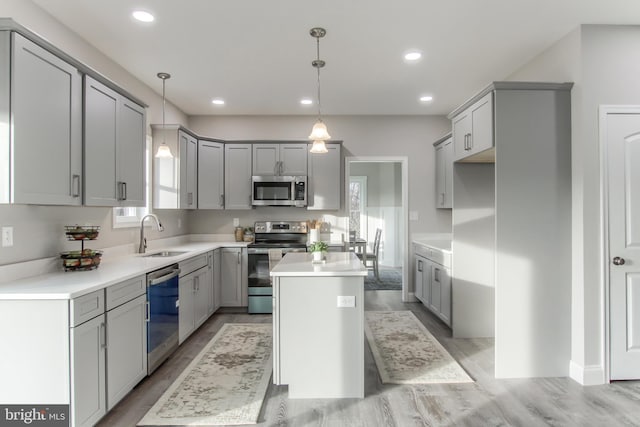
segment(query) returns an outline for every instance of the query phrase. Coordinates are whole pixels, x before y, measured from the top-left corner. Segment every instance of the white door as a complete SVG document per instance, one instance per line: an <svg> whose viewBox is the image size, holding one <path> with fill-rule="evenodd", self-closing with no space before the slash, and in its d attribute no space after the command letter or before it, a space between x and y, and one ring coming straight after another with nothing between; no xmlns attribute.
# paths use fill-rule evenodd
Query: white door
<svg viewBox="0 0 640 427"><path fill-rule="evenodd" d="M640 110L634 114L607 114L605 126L608 162L609 230L610 314L610 376L612 380L639 379L640 375L640 167Z"/></svg>

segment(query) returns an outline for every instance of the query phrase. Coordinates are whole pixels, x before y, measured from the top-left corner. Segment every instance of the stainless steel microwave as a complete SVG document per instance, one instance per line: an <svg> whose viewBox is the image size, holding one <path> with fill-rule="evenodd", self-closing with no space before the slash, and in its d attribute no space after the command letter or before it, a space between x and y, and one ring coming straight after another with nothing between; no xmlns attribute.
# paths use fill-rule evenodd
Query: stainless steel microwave
<svg viewBox="0 0 640 427"><path fill-rule="evenodd" d="M252 206L282 206L307 207L307 176L252 176Z"/></svg>

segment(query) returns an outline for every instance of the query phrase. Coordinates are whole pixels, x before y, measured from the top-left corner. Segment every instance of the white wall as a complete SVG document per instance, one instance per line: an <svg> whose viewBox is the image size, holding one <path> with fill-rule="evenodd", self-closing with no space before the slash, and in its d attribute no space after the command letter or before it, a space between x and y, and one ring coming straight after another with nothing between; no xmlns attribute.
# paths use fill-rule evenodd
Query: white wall
<svg viewBox="0 0 640 427"><path fill-rule="evenodd" d="M14 226L14 246L9 248L0 248L0 265L32 259L55 256L61 251L75 249L77 245L71 246L64 239L64 225L87 224L102 226L100 238L92 244L92 249L137 242L137 233L129 229L113 230L111 224L111 208L101 208L10 205L0 205L0 226ZM142 83L117 64L61 24L44 11L27 0L1 0L0 5L0 17L12 18L19 24L38 34L62 50L104 75L147 104L147 124L162 122L162 99L155 91L161 92L161 83L159 79L157 87L151 88ZM161 237L183 234L184 230L177 227L178 220L186 215L182 212L168 212L159 212L166 230ZM187 123L187 116L168 102L166 114L168 122ZM170 92L170 80L167 84L168 99ZM148 237L155 238L155 232L151 231ZM147 126L149 135L151 129Z"/></svg>
<svg viewBox="0 0 640 427"><path fill-rule="evenodd" d="M568 35L551 48L510 76L509 80L548 80L576 82L572 94L572 231L573 235L572 258L572 378L587 384L602 382L604 369L603 266L601 251L604 244L601 234L602 213L600 203L600 165L598 119L598 109L600 105L640 105L640 85L638 81L640 66L640 26L583 25Z"/></svg>
<svg viewBox="0 0 640 427"><path fill-rule="evenodd" d="M451 233L451 214L449 210L435 209L435 156L432 143L450 130L450 121L443 116L325 116L324 120L334 140L343 140L343 154L347 156L409 156L409 209L418 212L419 220L409 222L409 233ZM188 126L199 135L231 140L305 140L316 118L307 116L191 116ZM294 208L259 208L248 211L197 211L189 213L189 231L193 233L229 233L233 228L233 217L239 218L242 225L252 225L254 221L273 218L292 219L318 218L322 215L335 226L344 226L347 214L344 208L340 211L310 212ZM333 228L339 233L345 230Z"/></svg>

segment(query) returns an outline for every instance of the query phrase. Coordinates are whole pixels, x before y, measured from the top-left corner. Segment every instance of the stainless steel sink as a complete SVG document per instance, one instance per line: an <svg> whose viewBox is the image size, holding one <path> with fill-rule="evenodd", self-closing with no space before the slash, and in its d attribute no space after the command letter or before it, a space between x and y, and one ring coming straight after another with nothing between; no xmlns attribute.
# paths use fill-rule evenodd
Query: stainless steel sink
<svg viewBox="0 0 640 427"><path fill-rule="evenodd" d="M172 257L184 254L187 252L185 251L162 251L160 252L151 253L143 255L141 256L145 257Z"/></svg>

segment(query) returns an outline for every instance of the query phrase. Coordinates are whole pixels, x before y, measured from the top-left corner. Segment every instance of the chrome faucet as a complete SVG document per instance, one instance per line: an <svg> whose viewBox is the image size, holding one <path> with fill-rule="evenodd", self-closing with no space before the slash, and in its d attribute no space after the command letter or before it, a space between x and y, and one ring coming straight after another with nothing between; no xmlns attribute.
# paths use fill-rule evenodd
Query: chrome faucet
<svg viewBox="0 0 640 427"><path fill-rule="evenodd" d="M158 218L155 214L147 214L141 219L140 226L140 242L139 246L138 253L145 253L147 245L146 237L145 239L144 234L144 222L146 218L150 217L154 219L157 225L158 231L163 231L164 229Z"/></svg>

